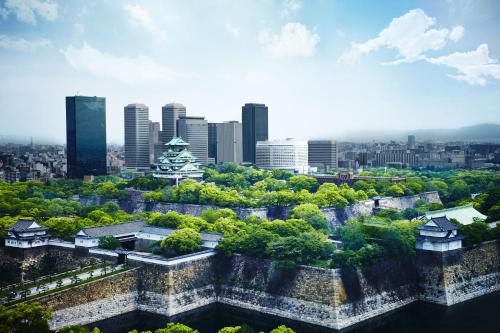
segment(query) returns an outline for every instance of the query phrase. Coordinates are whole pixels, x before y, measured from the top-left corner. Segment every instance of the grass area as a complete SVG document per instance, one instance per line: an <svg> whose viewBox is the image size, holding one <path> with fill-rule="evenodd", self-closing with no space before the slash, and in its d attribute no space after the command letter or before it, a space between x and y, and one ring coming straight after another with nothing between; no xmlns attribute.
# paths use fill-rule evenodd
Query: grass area
<svg viewBox="0 0 500 333"><path fill-rule="evenodd" d="M13 305L31 300L45 296L62 291L78 286L93 282L95 281L127 271L131 269L130 267L126 268L122 268L113 272L110 272L103 276L99 275L90 279L83 280L75 284L66 285L59 288L53 289L40 293L32 295L7 303L9 305Z"/></svg>

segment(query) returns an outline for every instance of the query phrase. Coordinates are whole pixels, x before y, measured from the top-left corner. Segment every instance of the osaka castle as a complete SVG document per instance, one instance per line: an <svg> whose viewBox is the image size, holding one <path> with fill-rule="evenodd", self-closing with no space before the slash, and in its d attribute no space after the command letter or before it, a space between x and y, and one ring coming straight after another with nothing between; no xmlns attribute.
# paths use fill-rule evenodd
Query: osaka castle
<svg viewBox="0 0 500 333"><path fill-rule="evenodd" d="M186 142L179 137L175 137L165 144L166 150L158 159L157 163L153 165L153 176L157 178L165 178L175 180L176 184L178 184L179 179L191 178L201 180L203 176L203 172L200 168L200 163L197 163L197 159L189 150L189 143Z"/></svg>

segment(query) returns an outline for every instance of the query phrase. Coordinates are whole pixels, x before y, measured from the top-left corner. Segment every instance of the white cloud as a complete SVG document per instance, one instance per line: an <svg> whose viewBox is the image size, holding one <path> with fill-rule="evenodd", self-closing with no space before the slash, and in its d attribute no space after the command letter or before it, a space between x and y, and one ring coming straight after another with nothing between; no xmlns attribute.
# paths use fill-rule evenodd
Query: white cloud
<svg viewBox="0 0 500 333"><path fill-rule="evenodd" d="M48 21L53 21L57 18L58 14L58 4L55 2L47 0L5 0L4 7L1 11L1 16L6 17L10 13L14 13L19 21L21 21L35 25L36 25L37 21L37 16L41 17Z"/></svg>
<svg viewBox="0 0 500 333"><path fill-rule="evenodd" d="M239 29L235 27L230 24L226 24L225 29L228 32L236 38L238 38L240 33Z"/></svg>
<svg viewBox="0 0 500 333"><path fill-rule="evenodd" d="M481 44L476 50L465 52L458 52L445 56L434 58L426 58L425 60L433 64L447 66L456 69L457 73L456 75L449 75L453 78L459 81L463 81L473 85L481 85L483 86L487 84L487 78L490 77L500 81L500 64L498 64L498 60L489 57L489 50L487 44Z"/></svg>
<svg viewBox="0 0 500 333"><path fill-rule="evenodd" d="M308 30L307 27L300 23L287 23L282 28L280 33L271 35L268 31L265 30L260 33L258 39L260 43L264 45L266 50L270 52L273 57L310 57L314 55L316 46L319 43L320 39L319 35Z"/></svg>
<svg viewBox="0 0 500 333"><path fill-rule="evenodd" d="M85 42L81 48L77 48L70 45L65 50L61 50L69 64L78 71L82 72L86 72L98 77L118 80L128 84L156 81L168 80L172 78L172 74L170 70L164 66L157 63L148 57L140 56L134 58L130 57L122 57L104 53Z"/></svg>
<svg viewBox="0 0 500 333"><path fill-rule="evenodd" d="M50 41L46 39L40 39L32 41L29 41L22 38L10 37L6 35L0 35L0 48L17 50L18 51L31 52L35 51L40 48L46 48L52 45Z"/></svg>
<svg viewBox="0 0 500 333"><path fill-rule="evenodd" d="M298 0L283 0L283 5L282 16L284 17L288 17L297 12L301 9L302 5L302 3Z"/></svg>
<svg viewBox="0 0 500 333"><path fill-rule="evenodd" d="M149 12L138 4L132 5L127 3L124 7L128 14L129 18L133 24L139 26L145 30L151 33L161 40L165 40L166 36L165 32L157 27L152 18Z"/></svg>
<svg viewBox="0 0 500 333"><path fill-rule="evenodd" d="M355 62L362 56L375 51L383 47L398 50L398 59L392 63L395 64L406 62L412 62L423 58L425 52L433 50L438 50L444 47L448 40L457 41L463 36L464 29L461 25L456 27L450 32L447 28L439 29L431 29L432 26L436 24L436 19L426 15L422 9L414 9L400 17L394 18L388 26L380 32L378 36L363 43L358 43L352 42L350 48L343 53L339 60L350 62Z"/></svg>
<svg viewBox="0 0 500 333"><path fill-rule="evenodd" d="M451 31L449 35L450 40L454 41L452 42L456 42L458 41L462 38L464 34L464 30L465 30L463 26L455 26Z"/></svg>

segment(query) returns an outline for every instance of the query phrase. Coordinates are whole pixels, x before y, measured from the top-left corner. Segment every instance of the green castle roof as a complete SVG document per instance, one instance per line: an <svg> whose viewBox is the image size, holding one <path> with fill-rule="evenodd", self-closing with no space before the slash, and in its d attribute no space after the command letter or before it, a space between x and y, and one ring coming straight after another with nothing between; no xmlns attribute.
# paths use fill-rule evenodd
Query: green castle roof
<svg viewBox="0 0 500 333"><path fill-rule="evenodd" d="M185 142L182 138L178 137L173 137L169 142L164 145L169 146L189 146L189 143Z"/></svg>

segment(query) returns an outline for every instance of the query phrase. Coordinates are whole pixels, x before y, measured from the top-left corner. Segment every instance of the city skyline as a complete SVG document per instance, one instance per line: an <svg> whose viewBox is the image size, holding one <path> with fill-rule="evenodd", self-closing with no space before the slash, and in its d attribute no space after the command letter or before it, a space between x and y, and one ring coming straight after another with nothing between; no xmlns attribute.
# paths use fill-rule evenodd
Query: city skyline
<svg viewBox="0 0 500 333"><path fill-rule="evenodd" d="M245 1L234 4L224 1L201 4L194 2L109 2L89 3L81 1L67 3L54 1L6 2L0 5L0 67L4 74L0 80L0 107L2 118L10 121L0 123L0 132L4 137L28 131L32 137L64 142L64 95L106 96L107 103L108 143L123 143L123 107L131 103L143 103L149 106L151 120L160 122L162 105L173 102L182 102L191 114L203 115L212 122L238 119L239 109L244 103L265 103L272 111L269 118L270 139L290 137L309 139L312 127L317 138L337 138L346 132L367 129L402 130L424 128L452 128L481 123L500 123L499 65L500 49L495 33L499 28L500 5L494 1L413 1L388 5L351 1L347 2L291 1ZM106 28L111 21L113 29ZM219 15L204 15L211 12Z"/></svg>

